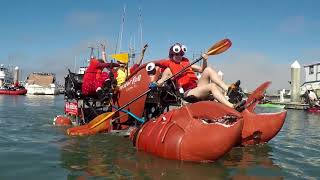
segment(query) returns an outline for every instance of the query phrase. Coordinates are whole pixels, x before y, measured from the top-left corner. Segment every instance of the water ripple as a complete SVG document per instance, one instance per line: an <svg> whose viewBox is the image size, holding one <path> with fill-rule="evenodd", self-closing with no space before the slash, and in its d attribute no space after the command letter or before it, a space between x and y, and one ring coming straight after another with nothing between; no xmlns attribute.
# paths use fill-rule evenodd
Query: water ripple
<svg viewBox="0 0 320 180"><path fill-rule="evenodd" d="M320 115L305 113L307 112L289 110L285 123L278 135L267 144L258 146L238 147L233 149L217 162L205 164L182 162L162 159L143 152L137 152L127 138L106 134L100 134L95 136L79 137L67 137L65 128L52 126L53 116L63 113L63 96L15 96L0 96L0 174L0 179L23 179L27 177L31 179L115 179L317 179L320 175L318 171L320 164ZM259 111L269 112L265 108Z"/></svg>

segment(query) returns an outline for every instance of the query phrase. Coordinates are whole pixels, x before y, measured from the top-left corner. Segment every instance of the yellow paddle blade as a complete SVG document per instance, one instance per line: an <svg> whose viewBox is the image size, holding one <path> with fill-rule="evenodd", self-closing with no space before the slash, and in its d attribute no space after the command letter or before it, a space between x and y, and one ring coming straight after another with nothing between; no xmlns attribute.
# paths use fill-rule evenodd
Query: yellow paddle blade
<svg viewBox="0 0 320 180"><path fill-rule="evenodd" d="M210 48L208 49L207 54L210 55L216 55L221 53L224 52L231 47L232 43L229 39L224 39L220 41L215 44Z"/></svg>
<svg viewBox="0 0 320 180"><path fill-rule="evenodd" d="M99 115L92 120L87 124L73 127L67 129L67 134L70 135L74 134L79 131L86 129L89 129L97 123L102 119L107 116L107 115L111 113L112 112L106 112L108 113L104 113Z"/></svg>
<svg viewBox="0 0 320 180"><path fill-rule="evenodd" d="M127 64L129 60L129 54L127 53L122 53L120 54L112 54L111 57L122 63L123 63Z"/></svg>
<svg viewBox="0 0 320 180"><path fill-rule="evenodd" d="M112 118L115 113L116 112L110 112L110 113L103 117L99 119L96 117L94 120L96 121L90 125L90 127L91 129L96 127L110 118Z"/></svg>
<svg viewBox="0 0 320 180"><path fill-rule="evenodd" d="M97 123L102 119L109 115L111 112L105 112L107 113L103 113L99 115L92 120L88 123L89 127L90 127Z"/></svg>
<svg viewBox="0 0 320 180"><path fill-rule="evenodd" d="M114 112L109 112L101 114L92 120L87 124L75 127L70 128L67 130L67 134L72 136L90 135L94 134L107 130L110 126L111 123L107 124L103 124L103 122L105 122L108 120L110 120L114 114Z"/></svg>

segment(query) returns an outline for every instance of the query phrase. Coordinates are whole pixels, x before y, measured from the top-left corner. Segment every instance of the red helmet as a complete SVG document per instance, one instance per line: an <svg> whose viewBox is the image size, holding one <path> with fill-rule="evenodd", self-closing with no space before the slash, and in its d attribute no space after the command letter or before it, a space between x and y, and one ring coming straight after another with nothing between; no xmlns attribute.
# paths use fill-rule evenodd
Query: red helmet
<svg viewBox="0 0 320 180"><path fill-rule="evenodd" d="M169 58L172 58L174 54L175 55L179 55L183 56L187 50L186 46L184 45L179 44L181 43L176 43L170 47L169 52Z"/></svg>

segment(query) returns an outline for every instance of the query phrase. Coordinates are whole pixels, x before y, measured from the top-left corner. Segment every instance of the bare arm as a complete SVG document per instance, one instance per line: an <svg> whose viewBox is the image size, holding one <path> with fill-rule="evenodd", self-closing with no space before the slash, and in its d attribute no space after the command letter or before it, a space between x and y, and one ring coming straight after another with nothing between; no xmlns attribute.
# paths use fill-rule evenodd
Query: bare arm
<svg viewBox="0 0 320 180"><path fill-rule="evenodd" d="M162 77L156 82L159 84L161 84L173 75L170 69L168 68L166 68L162 74Z"/></svg>
<svg viewBox="0 0 320 180"><path fill-rule="evenodd" d="M142 50L141 51L140 57L139 58L136 64L140 65L141 64L144 57L145 52L148 46L148 44L145 44Z"/></svg>
<svg viewBox="0 0 320 180"><path fill-rule="evenodd" d="M197 65L192 65L191 67L194 72L197 72L202 73L202 67L201 67Z"/></svg>
<svg viewBox="0 0 320 180"><path fill-rule="evenodd" d="M107 57L105 49L106 49L106 46L103 44L101 44L102 52L101 51L102 55L102 60L106 63L107 62L107 58L105 57Z"/></svg>
<svg viewBox="0 0 320 180"><path fill-rule="evenodd" d="M191 67L193 71L197 72L202 73L207 66L207 62L208 56L205 52L203 55L202 53L203 61L202 66L201 67L197 65L192 65Z"/></svg>

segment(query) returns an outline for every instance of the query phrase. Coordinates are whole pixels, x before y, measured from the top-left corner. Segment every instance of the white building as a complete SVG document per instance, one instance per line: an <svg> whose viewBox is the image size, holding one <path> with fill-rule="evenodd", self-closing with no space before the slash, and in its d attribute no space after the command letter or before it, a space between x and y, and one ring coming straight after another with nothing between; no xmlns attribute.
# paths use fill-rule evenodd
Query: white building
<svg viewBox="0 0 320 180"><path fill-rule="evenodd" d="M305 72L305 81L301 86L301 93L303 93L308 89L313 89L316 91L317 95L320 95L320 62L318 63L317 63L306 65L304 66Z"/></svg>

